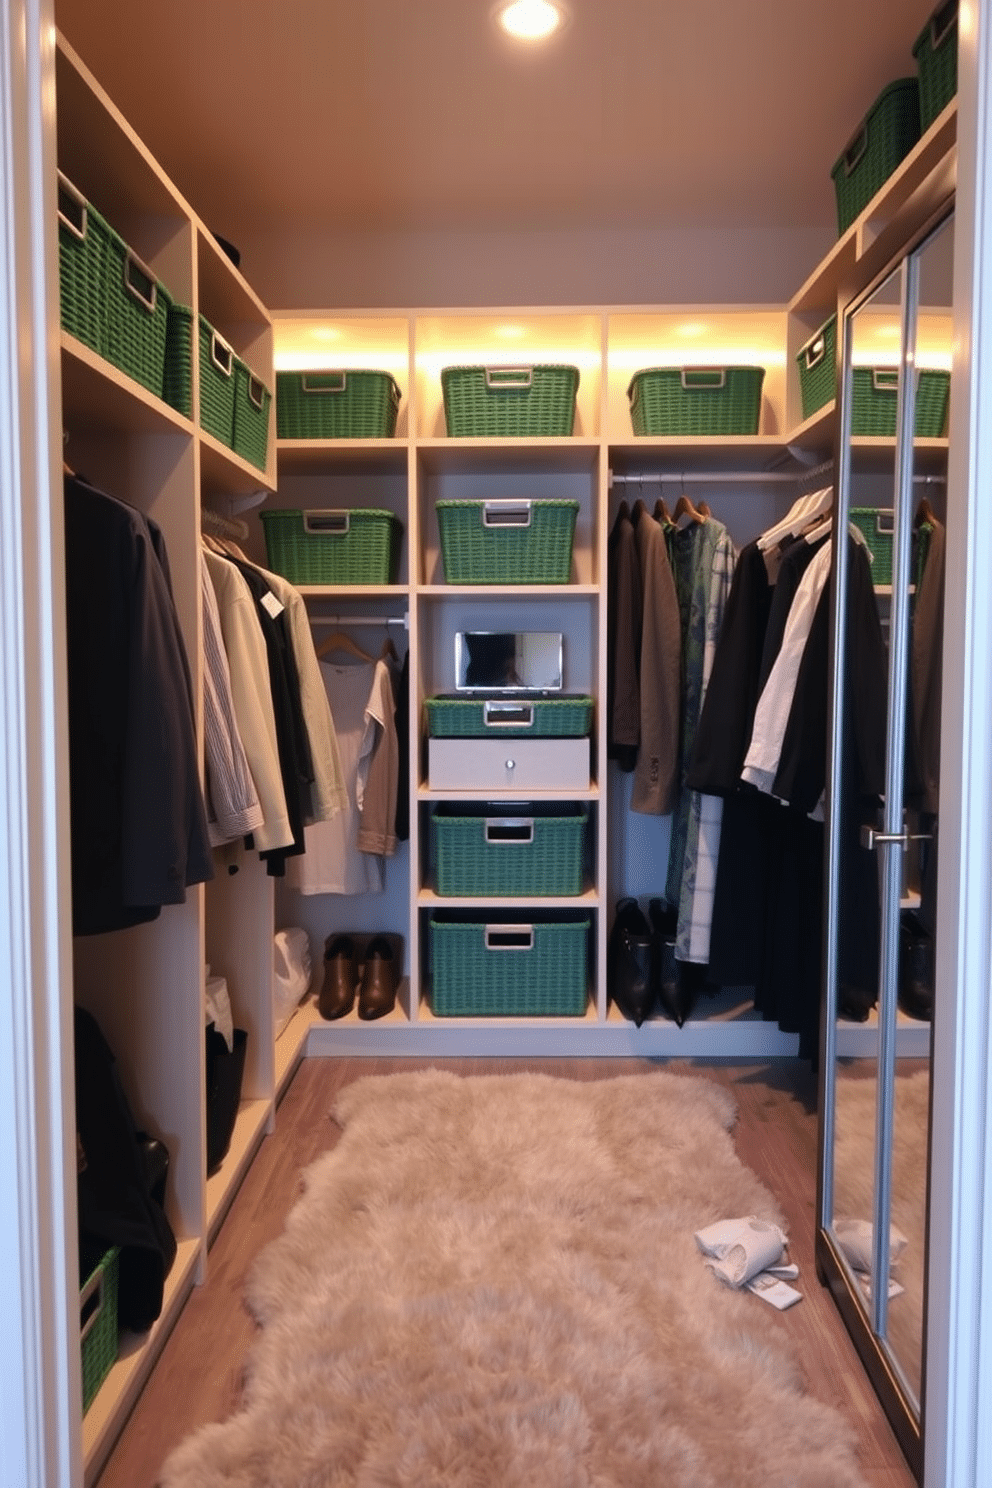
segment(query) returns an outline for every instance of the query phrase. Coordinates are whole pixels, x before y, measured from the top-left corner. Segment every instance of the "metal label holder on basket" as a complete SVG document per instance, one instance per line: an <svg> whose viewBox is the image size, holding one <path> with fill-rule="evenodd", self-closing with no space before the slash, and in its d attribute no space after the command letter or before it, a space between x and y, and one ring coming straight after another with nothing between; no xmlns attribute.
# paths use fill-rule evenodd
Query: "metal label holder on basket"
<svg viewBox="0 0 992 1488"><path fill-rule="evenodd" d="M485 924L484 929L485 950L494 952L513 951L532 951L534 947L534 930L531 924Z"/></svg>
<svg viewBox="0 0 992 1488"><path fill-rule="evenodd" d="M532 519L532 503L531 499L515 500L508 497L484 501L480 507L483 527L506 527L525 528L530 527Z"/></svg>
<svg viewBox="0 0 992 1488"><path fill-rule="evenodd" d="M123 287L142 309L152 316L155 312L157 303L157 283L153 272L132 250L127 249L123 269ZM147 291L140 282L136 283L131 275L135 269L140 277L147 281Z"/></svg>
<svg viewBox="0 0 992 1488"><path fill-rule="evenodd" d="M81 241L86 241L88 227L88 205L81 193L77 190L63 173L58 171L58 219L72 235ZM78 222L72 214L78 208Z"/></svg>
<svg viewBox="0 0 992 1488"><path fill-rule="evenodd" d="M310 395L341 394L347 391L347 372L342 370L320 374L310 373L303 373L301 377L301 389L304 394ZM310 380L314 378L340 379L335 382L329 381L319 382Z"/></svg>
<svg viewBox="0 0 992 1488"><path fill-rule="evenodd" d="M534 841L534 818L484 818L484 839L487 844L502 846L529 845Z"/></svg>
<svg viewBox="0 0 992 1488"><path fill-rule="evenodd" d="M726 369L713 367L681 368L681 385L684 390L690 392L706 392L723 390L726 386Z"/></svg>
<svg viewBox="0 0 992 1488"><path fill-rule="evenodd" d="M210 354L210 359L213 365L222 376L228 378L232 377L234 362L234 353L231 347L216 330L211 329Z"/></svg>
<svg viewBox="0 0 992 1488"><path fill-rule="evenodd" d="M483 704L483 726L491 729L508 728L533 728L535 721L535 710L533 704L496 700L485 700Z"/></svg>
<svg viewBox="0 0 992 1488"><path fill-rule="evenodd" d="M533 386L533 367L520 366L518 367L485 367L485 383L487 390L499 391L512 390L527 390Z"/></svg>
<svg viewBox="0 0 992 1488"><path fill-rule="evenodd" d="M303 521L304 531L309 534L325 536L344 536L350 531L351 509L311 509L303 512Z"/></svg>

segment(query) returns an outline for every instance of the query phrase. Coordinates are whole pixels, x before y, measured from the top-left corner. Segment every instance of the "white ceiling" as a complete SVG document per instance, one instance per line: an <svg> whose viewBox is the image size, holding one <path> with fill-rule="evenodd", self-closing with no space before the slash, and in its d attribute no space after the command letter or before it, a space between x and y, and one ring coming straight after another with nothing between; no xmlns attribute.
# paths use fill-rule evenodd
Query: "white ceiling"
<svg viewBox="0 0 992 1488"><path fill-rule="evenodd" d="M504 229L700 226L819 226L836 220L831 168L881 87L916 70L911 47L934 7L934 0L570 0L571 20L565 32L541 51L516 48L495 30L489 0L172 0L141 6L114 0L56 0L56 22L202 217L244 235L277 222L311 231L355 227L388 233L427 228Z"/></svg>

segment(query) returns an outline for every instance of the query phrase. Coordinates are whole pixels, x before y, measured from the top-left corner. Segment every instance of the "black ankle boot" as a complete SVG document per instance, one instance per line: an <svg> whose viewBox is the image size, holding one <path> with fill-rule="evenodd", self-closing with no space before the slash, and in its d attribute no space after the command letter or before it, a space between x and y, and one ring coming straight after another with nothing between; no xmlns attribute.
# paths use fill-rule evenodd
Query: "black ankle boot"
<svg viewBox="0 0 992 1488"><path fill-rule="evenodd" d="M927 1022L932 1020L934 992L934 964L932 939L921 926L915 912L903 911L900 924L898 987L898 1007L909 1016Z"/></svg>
<svg viewBox="0 0 992 1488"><path fill-rule="evenodd" d="M623 1016L639 1027L652 1010L654 1000L652 954L652 937L646 920L635 899L626 897L618 902L607 950L607 979L609 995Z"/></svg>

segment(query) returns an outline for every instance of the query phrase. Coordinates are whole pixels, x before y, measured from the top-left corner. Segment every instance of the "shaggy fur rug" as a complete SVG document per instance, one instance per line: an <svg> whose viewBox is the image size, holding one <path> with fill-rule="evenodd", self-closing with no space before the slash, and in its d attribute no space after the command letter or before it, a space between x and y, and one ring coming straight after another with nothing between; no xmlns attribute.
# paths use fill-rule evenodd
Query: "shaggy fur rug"
<svg viewBox="0 0 992 1488"><path fill-rule="evenodd" d="M906 1237L907 1245L893 1267L892 1275L904 1288L904 1292L890 1299L888 1309L888 1336L891 1348L917 1398L921 1388L923 1341L923 1298L925 1265L930 1071L925 1070L895 1079L891 1191L891 1222ZM870 1221L874 1212L876 1079L841 1077L837 1079L834 1208L836 1217Z"/></svg>
<svg viewBox="0 0 992 1488"><path fill-rule="evenodd" d="M732 1150L733 1099L715 1082L665 1073L574 1082L536 1074L472 1078L430 1071L363 1078L344 1090L334 1114L344 1131L337 1146L307 1169L304 1195L289 1216L284 1234L260 1255L250 1281L248 1304L260 1326L240 1411L227 1421L200 1429L170 1456L160 1481L164 1488L692 1488L851 1488L862 1482L846 1423L834 1410L807 1396L780 1317L754 1296L725 1288L706 1268L692 1233L715 1220L752 1214L783 1223L773 1199Z"/></svg>

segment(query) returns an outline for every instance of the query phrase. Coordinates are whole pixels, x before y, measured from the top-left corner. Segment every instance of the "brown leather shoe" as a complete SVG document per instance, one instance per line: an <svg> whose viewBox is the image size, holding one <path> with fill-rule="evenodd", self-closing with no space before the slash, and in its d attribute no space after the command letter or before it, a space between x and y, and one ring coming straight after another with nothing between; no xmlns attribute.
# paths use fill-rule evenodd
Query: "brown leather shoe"
<svg viewBox="0 0 992 1488"><path fill-rule="evenodd" d="M358 1014L361 1019L368 1020L379 1018L392 1011L395 1005L397 985L396 965L392 947L385 936L374 936L365 950L364 967L358 999Z"/></svg>
<svg viewBox="0 0 992 1488"><path fill-rule="evenodd" d="M324 979L318 999L318 1010L324 1019L331 1020L340 1018L351 1012L354 1005L358 978L354 943L350 936L340 935L329 938L324 958Z"/></svg>

